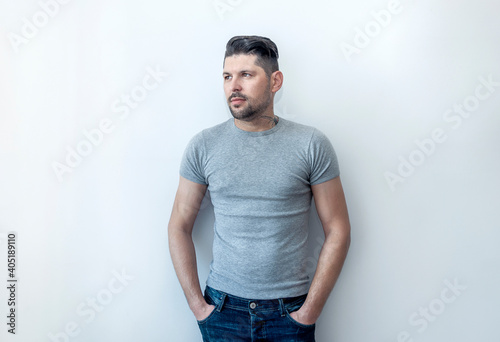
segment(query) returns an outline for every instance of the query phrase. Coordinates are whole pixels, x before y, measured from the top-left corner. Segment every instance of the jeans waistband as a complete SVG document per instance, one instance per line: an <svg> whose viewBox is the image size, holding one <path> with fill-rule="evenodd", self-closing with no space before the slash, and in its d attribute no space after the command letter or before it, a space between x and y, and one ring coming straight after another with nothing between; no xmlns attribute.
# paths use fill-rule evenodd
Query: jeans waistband
<svg viewBox="0 0 500 342"><path fill-rule="evenodd" d="M210 296L216 304L216 308L219 312L224 307L245 311L280 311L281 315L285 313L286 307L304 303L307 294L295 297L282 298L265 300L259 299L250 299L234 296L207 286L205 291L206 295Z"/></svg>

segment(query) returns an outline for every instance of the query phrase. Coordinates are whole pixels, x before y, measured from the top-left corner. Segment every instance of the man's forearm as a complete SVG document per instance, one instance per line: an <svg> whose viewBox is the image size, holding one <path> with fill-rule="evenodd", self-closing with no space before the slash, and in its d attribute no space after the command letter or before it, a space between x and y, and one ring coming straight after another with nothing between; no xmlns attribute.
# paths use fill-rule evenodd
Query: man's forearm
<svg viewBox="0 0 500 342"><path fill-rule="evenodd" d="M192 239L191 234L181 230L173 229L169 228L169 247L172 260L176 273L189 305L192 311L196 314L206 303L203 297L199 283L199 279L197 269L195 249Z"/></svg>
<svg viewBox="0 0 500 342"><path fill-rule="evenodd" d="M350 244L350 236L349 229L340 229L329 234L326 238L320 253L316 271L311 284L307 298L300 310L299 314L301 321L311 323L315 322L318 318L338 278L343 266Z"/></svg>

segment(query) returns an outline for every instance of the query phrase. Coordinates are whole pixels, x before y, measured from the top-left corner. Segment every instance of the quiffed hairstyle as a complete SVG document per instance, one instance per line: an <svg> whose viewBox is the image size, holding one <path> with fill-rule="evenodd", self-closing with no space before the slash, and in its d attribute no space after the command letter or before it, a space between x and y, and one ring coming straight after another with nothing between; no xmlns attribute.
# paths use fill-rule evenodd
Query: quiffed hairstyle
<svg viewBox="0 0 500 342"><path fill-rule="evenodd" d="M278 60L279 56L276 44L268 38L259 36L235 36L229 40L226 46L226 50L224 59L231 56L240 54L253 55L257 55L256 64L264 69L269 79L272 73L279 70Z"/></svg>

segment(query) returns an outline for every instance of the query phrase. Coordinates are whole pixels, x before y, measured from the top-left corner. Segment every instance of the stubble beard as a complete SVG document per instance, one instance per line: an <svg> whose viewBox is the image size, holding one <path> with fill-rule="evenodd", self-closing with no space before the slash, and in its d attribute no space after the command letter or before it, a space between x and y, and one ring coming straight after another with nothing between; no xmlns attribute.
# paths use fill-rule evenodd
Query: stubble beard
<svg viewBox="0 0 500 342"><path fill-rule="evenodd" d="M253 107L247 97L242 95L243 94L235 93L229 97L229 109L233 117L236 119L244 121L251 121L262 116L270 105L272 101L272 97L271 95L266 99L254 106ZM245 99L244 106L246 103L246 108L242 109L232 107L230 100L235 97L239 97Z"/></svg>

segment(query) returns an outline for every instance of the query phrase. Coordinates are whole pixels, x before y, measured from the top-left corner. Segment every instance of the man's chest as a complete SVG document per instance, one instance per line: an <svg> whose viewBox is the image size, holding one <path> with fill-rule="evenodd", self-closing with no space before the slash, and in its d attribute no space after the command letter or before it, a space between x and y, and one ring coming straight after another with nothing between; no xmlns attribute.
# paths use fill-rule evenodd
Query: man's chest
<svg viewBox="0 0 500 342"><path fill-rule="evenodd" d="M263 196L269 198L280 199L310 191L309 180L311 167L308 162L307 152L296 148L286 148L286 146L278 146L261 142L255 139L241 143L236 143L231 146L227 146L212 154L205 164L205 172L211 194L219 194L229 197L237 198L241 196L256 198Z"/></svg>

